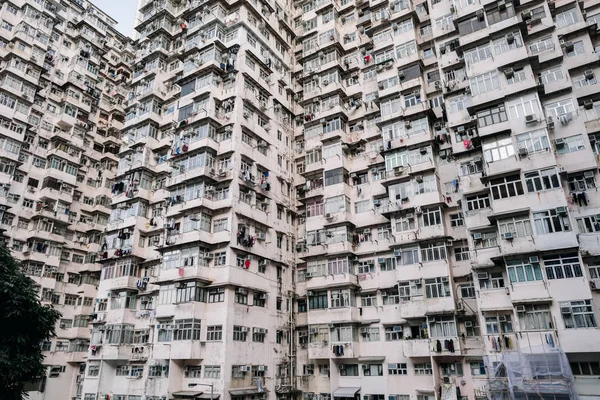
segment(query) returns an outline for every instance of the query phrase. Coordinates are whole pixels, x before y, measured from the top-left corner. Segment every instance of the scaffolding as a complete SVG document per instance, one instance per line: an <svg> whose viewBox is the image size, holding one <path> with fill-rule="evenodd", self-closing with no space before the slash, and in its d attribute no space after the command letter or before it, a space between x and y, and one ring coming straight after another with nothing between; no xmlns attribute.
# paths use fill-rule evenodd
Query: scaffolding
<svg viewBox="0 0 600 400"><path fill-rule="evenodd" d="M506 350L496 355L485 356L484 361L488 374L488 379L485 389L485 397L478 394L478 398L486 398L490 400L578 400L574 387L574 378L566 354L558 348L549 349L544 346L536 346L514 351Z"/></svg>

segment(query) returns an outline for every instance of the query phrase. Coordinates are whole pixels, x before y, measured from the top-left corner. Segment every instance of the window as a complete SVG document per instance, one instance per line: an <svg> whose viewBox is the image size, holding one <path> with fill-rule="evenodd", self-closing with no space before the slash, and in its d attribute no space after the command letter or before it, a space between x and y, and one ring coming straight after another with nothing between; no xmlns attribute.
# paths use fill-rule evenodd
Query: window
<svg viewBox="0 0 600 400"><path fill-rule="evenodd" d="M235 297L234 299L235 303L242 304L248 304L248 293L247 289L241 288L236 288L235 291Z"/></svg>
<svg viewBox="0 0 600 400"><path fill-rule="evenodd" d="M517 308L517 313L521 330L528 331L546 330L553 329L550 309L547 304L528 304L518 307Z"/></svg>
<svg viewBox="0 0 600 400"><path fill-rule="evenodd" d="M523 148L527 149L527 153L533 153L543 151L547 151L550 147L548 138L545 129L538 130L529 132L522 134L516 135L517 146L519 149Z"/></svg>
<svg viewBox="0 0 600 400"><path fill-rule="evenodd" d="M340 376L359 376L358 365L359 364L340 364L339 368Z"/></svg>
<svg viewBox="0 0 600 400"><path fill-rule="evenodd" d="M364 327L366 328L361 328L361 334L363 341L370 342L380 341L380 328L378 327Z"/></svg>
<svg viewBox="0 0 600 400"><path fill-rule="evenodd" d="M438 261L447 259L446 250L446 242L438 242L436 243L432 243L425 245L421 248L421 261L423 262Z"/></svg>
<svg viewBox="0 0 600 400"><path fill-rule="evenodd" d="M519 175L514 175L490 180L491 191L494 200L496 200L523 195L524 193L523 187L521 179Z"/></svg>
<svg viewBox="0 0 600 400"><path fill-rule="evenodd" d="M117 365L116 368L115 375L118 376L129 376L130 372L130 366L128 365Z"/></svg>
<svg viewBox="0 0 600 400"><path fill-rule="evenodd" d="M463 246L459 247L455 247L454 250L455 260L458 261L466 261L470 260L470 254L469 247L467 246Z"/></svg>
<svg viewBox="0 0 600 400"><path fill-rule="evenodd" d="M600 233L600 221L593 215L582 217L576 219L577 224L579 233Z"/></svg>
<svg viewBox="0 0 600 400"><path fill-rule="evenodd" d="M439 277L435 278L425 279L425 283L426 295L427 298L433 298L446 297L450 296L450 290L448 281L448 277Z"/></svg>
<svg viewBox="0 0 600 400"><path fill-rule="evenodd" d="M557 154L566 154L578 151L585 149L582 135L577 135L565 138L560 142L555 142L556 146Z"/></svg>
<svg viewBox="0 0 600 400"><path fill-rule="evenodd" d="M253 305L255 306L262 307L266 307L266 303L267 295L266 293L254 292L253 295Z"/></svg>
<svg viewBox="0 0 600 400"><path fill-rule="evenodd" d="M575 110L572 98L568 98L566 99L560 100L556 102L545 105L547 115L558 119L561 115L571 115Z"/></svg>
<svg viewBox="0 0 600 400"><path fill-rule="evenodd" d="M328 291L320 291L318 292L313 292L309 293L308 297L309 305L309 310L316 309L324 309L328 308Z"/></svg>
<svg viewBox="0 0 600 400"><path fill-rule="evenodd" d="M579 191L592 190L596 188L596 186L594 174L586 177L586 174L582 173L575 174L569 174L568 179L569 191Z"/></svg>
<svg viewBox="0 0 600 400"><path fill-rule="evenodd" d="M497 232L482 232L481 234L481 238L479 239L475 239L475 246L477 249L488 248L497 246Z"/></svg>
<svg viewBox="0 0 600 400"><path fill-rule="evenodd" d="M529 95L527 96L518 98L507 102L506 107L508 110L508 115L510 120L523 118L528 115L539 115L541 110L538 99L537 95Z"/></svg>
<svg viewBox="0 0 600 400"><path fill-rule="evenodd" d="M539 235L567 231L571 231L568 215L566 211L554 209L533 213L534 222L536 229L536 233Z"/></svg>
<svg viewBox="0 0 600 400"><path fill-rule="evenodd" d="M364 307L372 307L377 306L377 296L376 292L372 292L374 293L362 293L361 296L361 306Z"/></svg>
<svg viewBox="0 0 600 400"><path fill-rule="evenodd" d="M591 300L580 300L582 301L561 302L560 305L561 313L565 324L565 328L569 329L578 328L588 328L597 327L597 325L591 302Z"/></svg>
<svg viewBox="0 0 600 400"><path fill-rule="evenodd" d="M219 379L220 377L221 367L219 366L210 366L210 365L204 367L204 378L215 379Z"/></svg>
<svg viewBox="0 0 600 400"><path fill-rule="evenodd" d="M554 167L535 171L525 172L524 175L528 192L536 192L540 191L553 189L560 188L560 179L556 170Z"/></svg>
<svg viewBox="0 0 600 400"><path fill-rule="evenodd" d="M504 334L513 332L513 328L511 319L511 315L500 315L498 316L486 317L486 328L488 334Z"/></svg>
<svg viewBox="0 0 600 400"><path fill-rule="evenodd" d="M525 260L511 260L506 262L507 265L508 275L512 283L519 283L524 282L539 281L543 279L541 269L539 264L530 264L525 262Z"/></svg>
<svg viewBox="0 0 600 400"><path fill-rule="evenodd" d="M247 334L248 328L241 326L234 326L233 329L233 340L236 341L243 341L245 342L247 338Z"/></svg>
<svg viewBox="0 0 600 400"><path fill-rule="evenodd" d="M222 288L214 288L209 290L208 303L224 302L224 289Z"/></svg>
<svg viewBox="0 0 600 400"><path fill-rule="evenodd" d="M463 284L459 286L462 298L475 298L475 289L473 284L471 283L467 283L469 284Z"/></svg>
<svg viewBox="0 0 600 400"><path fill-rule="evenodd" d="M402 339L403 337L403 333L402 326L398 325L396 326L386 326L384 330L385 330L385 340L388 341L398 341Z"/></svg>
<svg viewBox="0 0 600 400"><path fill-rule="evenodd" d="M88 368L87 372L87 376L94 377L99 377L100 367L99 365L89 365Z"/></svg>
<svg viewBox="0 0 600 400"><path fill-rule="evenodd" d="M553 82L561 81L561 80L565 79L565 76L561 66L558 66L545 70L539 73L539 81L541 84L545 84Z"/></svg>
<svg viewBox="0 0 600 400"><path fill-rule="evenodd" d="M467 202L467 207L468 211L472 211L487 208L491 207L490 206L490 201L488 195L478 195L469 197L466 198Z"/></svg>
<svg viewBox="0 0 600 400"><path fill-rule="evenodd" d="M522 237L531 236L533 234L530 221L529 216L523 216L519 217L514 217L503 219L498 221L499 231L501 235L508 232L512 232L514 237Z"/></svg>
<svg viewBox="0 0 600 400"><path fill-rule="evenodd" d="M514 156L515 153L511 137L503 139L500 139L483 143L482 147L485 160L489 163L496 161L502 160Z"/></svg>
<svg viewBox="0 0 600 400"><path fill-rule="evenodd" d="M486 371L485 364L482 362L470 362L470 367L471 375L474 376L484 376L486 375Z"/></svg>
<svg viewBox="0 0 600 400"><path fill-rule="evenodd" d="M363 364L362 367L363 372L363 376L383 376L383 368L382 364Z"/></svg>
<svg viewBox="0 0 600 400"><path fill-rule="evenodd" d="M471 92L473 96L485 93L499 89L499 82L497 72L493 71L495 72L490 72L470 78L470 82Z"/></svg>
<svg viewBox="0 0 600 400"><path fill-rule="evenodd" d="M500 272L491 272L482 276L478 276L479 283L481 289L496 289L505 287L503 274Z"/></svg>
<svg viewBox="0 0 600 400"><path fill-rule="evenodd" d="M433 374L432 369L432 364L430 363L423 363L421 364L414 364L414 369L415 375L431 375Z"/></svg>
<svg viewBox="0 0 600 400"><path fill-rule="evenodd" d="M562 254L555 256L545 256L543 259L547 280L580 277L584 276L582 270L578 255L575 252L570 254Z"/></svg>
<svg viewBox="0 0 600 400"><path fill-rule="evenodd" d="M197 319L186 319L182 320L175 320L173 330L173 340L177 341L190 340L200 340L201 330L201 320Z"/></svg>
<svg viewBox="0 0 600 400"><path fill-rule="evenodd" d="M556 14L555 22L557 30L558 29L569 25L573 25L579 22L579 14L577 8L573 8Z"/></svg>
<svg viewBox="0 0 600 400"><path fill-rule="evenodd" d="M431 226L440 225L442 220L441 217L441 211L438 209L427 209L423 211L421 218L422 224L424 227Z"/></svg>
<svg viewBox="0 0 600 400"><path fill-rule="evenodd" d="M388 366L388 375L407 375L407 364L405 363L389 363Z"/></svg>
<svg viewBox="0 0 600 400"><path fill-rule="evenodd" d="M578 362L570 362L570 366L574 376L600 376L600 363L593 361L582 361Z"/></svg>
<svg viewBox="0 0 600 400"><path fill-rule="evenodd" d="M219 326L208 326L207 329L207 333L206 340L209 341L221 341L222 339L222 325L217 325Z"/></svg>
<svg viewBox="0 0 600 400"><path fill-rule="evenodd" d="M265 337L266 337L267 329L254 327L253 329L252 327L252 341L255 342L264 343Z"/></svg>
<svg viewBox="0 0 600 400"><path fill-rule="evenodd" d="M201 374L202 368L201 366L197 366L187 365L184 370L185 371L184 376L187 378L201 378Z"/></svg>
<svg viewBox="0 0 600 400"><path fill-rule="evenodd" d="M441 316L439 317L429 318L429 322L430 332L429 336L433 338L440 337L452 337L457 336L456 322L453 316Z"/></svg>
<svg viewBox="0 0 600 400"><path fill-rule="evenodd" d="M330 308L335 308L348 307L353 305L353 299L352 292L348 289L342 289L338 290L331 290L331 301ZM376 296L375 299L370 300L376 302Z"/></svg>

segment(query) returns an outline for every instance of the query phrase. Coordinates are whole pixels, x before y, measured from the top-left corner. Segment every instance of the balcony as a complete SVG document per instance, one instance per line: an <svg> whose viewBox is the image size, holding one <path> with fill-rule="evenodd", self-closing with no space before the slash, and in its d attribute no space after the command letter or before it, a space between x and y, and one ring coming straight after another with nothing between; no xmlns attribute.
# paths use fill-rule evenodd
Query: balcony
<svg viewBox="0 0 600 400"><path fill-rule="evenodd" d="M495 289L482 289L478 291L478 305L480 311L513 310L513 306L508 288L499 288Z"/></svg>
<svg viewBox="0 0 600 400"><path fill-rule="evenodd" d="M412 358L416 358L431 357L431 346L430 339L413 339L409 340L402 340L403 349L403 353L405 357Z"/></svg>
<svg viewBox="0 0 600 400"><path fill-rule="evenodd" d="M320 342L316 343L308 343L308 359L330 359L333 355L332 350L332 346L327 342Z"/></svg>

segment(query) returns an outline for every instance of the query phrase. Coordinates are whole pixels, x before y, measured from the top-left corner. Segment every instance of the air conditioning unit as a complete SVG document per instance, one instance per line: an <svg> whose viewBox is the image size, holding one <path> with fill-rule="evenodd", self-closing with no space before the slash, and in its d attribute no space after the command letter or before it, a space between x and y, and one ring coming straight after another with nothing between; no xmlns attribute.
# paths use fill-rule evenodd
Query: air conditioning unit
<svg viewBox="0 0 600 400"><path fill-rule="evenodd" d="M266 238L266 236L264 232L260 232L256 233L256 239L259 240L265 240Z"/></svg>
<svg viewBox="0 0 600 400"><path fill-rule="evenodd" d="M236 288L235 291L236 294L242 294L246 295L248 294L248 290L244 288Z"/></svg>
<svg viewBox="0 0 600 400"><path fill-rule="evenodd" d="M267 366L263 365L259 365L257 369L259 370L257 371L265 371L267 370Z"/></svg>
<svg viewBox="0 0 600 400"><path fill-rule="evenodd" d="M586 99L583 104L585 109L589 109L588 110L592 109L594 104L593 100L589 99Z"/></svg>
<svg viewBox="0 0 600 400"><path fill-rule="evenodd" d="M502 238L505 240L512 240L514 239L513 232L506 232L502 234Z"/></svg>
<svg viewBox="0 0 600 400"><path fill-rule="evenodd" d="M568 213L567 207L563 206L556 208L556 213L560 215L564 215Z"/></svg>
<svg viewBox="0 0 600 400"><path fill-rule="evenodd" d="M560 42L561 46L562 47L568 52L573 50L574 46L573 42L571 41L565 41L561 40Z"/></svg>
<svg viewBox="0 0 600 400"><path fill-rule="evenodd" d="M394 167L394 174L395 176L399 176L403 174L403 168L401 167Z"/></svg>
<svg viewBox="0 0 600 400"><path fill-rule="evenodd" d="M560 138L554 140L555 144L557 147L561 147L565 145L565 143L564 139Z"/></svg>
<svg viewBox="0 0 600 400"><path fill-rule="evenodd" d="M313 273L309 272L306 272L305 275L306 278L311 278L313 277ZM313 294L309 294L307 291L307 295L310 296Z"/></svg>
<svg viewBox="0 0 600 400"><path fill-rule="evenodd" d="M466 328L470 328L473 327L473 322L471 321L465 321L464 324Z"/></svg>
<svg viewBox="0 0 600 400"><path fill-rule="evenodd" d="M500 322L506 322L507 320L507 319L506 315L502 315L498 316L499 323Z"/></svg>
<svg viewBox="0 0 600 400"><path fill-rule="evenodd" d="M530 256L529 259L529 263L531 264L535 264L539 263L539 257L537 256Z"/></svg>
<svg viewBox="0 0 600 400"><path fill-rule="evenodd" d="M583 177L586 179L594 179L595 174L594 173L593 171L587 171L583 173Z"/></svg>
<svg viewBox="0 0 600 400"><path fill-rule="evenodd" d="M410 283L414 286L420 286L422 285L422 281L419 279L415 279L417 280L411 280Z"/></svg>
<svg viewBox="0 0 600 400"><path fill-rule="evenodd" d="M248 366L242 365L244 366L240 366L240 372L250 372L251 368L252 367Z"/></svg>
<svg viewBox="0 0 600 400"><path fill-rule="evenodd" d="M517 313L521 313L526 312L526 308L525 305L517 305L515 308Z"/></svg>
<svg viewBox="0 0 600 400"><path fill-rule="evenodd" d="M594 71L591 69L589 69L584 71L584 77L588 80L590 80L594 78Z"/></svg>
<svg viewBox="0 0 600 400"><path fill-rule="evenodd" d="M422 183L423 181L423 175L416 175L415 177L415 181L419 183Z"/></svg>
<svg viewBox="0 0 600 400"><path fill-rule="evenodd" d="M512 68L508 68L503 71L506 78L509 79L513 78L514 76L514 69Z"/></svg>
<svg viewBox="0 0 600 400"><path fill-rule="evenodd" d="M518 150L518 152L519 156L523 157L528 155L528 149L525 147L520 147Z"/></svg>
<svg viewBox="0 0 600 400"><path fill-rule="evenodd" d="M526 115L525 118L526 124L536 124L538 122L536 116L534 115Z"/></svg>
<svg viewBox="0 0 600 400"><path fill-rule="evenodd" d="M333 215L330 213L326 213L325 216L326 219L329 220L333 219Z"/></svg>
<svg viewBox="0 0 600 400"><path fill-rule="evenodd" d="M569 306L560 306L561 314L571 314L572 312L571 307Z"/></svg>
<svg viewBox="0 0 600 400"><path fill-rule="evenodd" d="M482 238L482 234L480 233L474 233L473 235L473 239L476 240L481 240Z"/></svg>

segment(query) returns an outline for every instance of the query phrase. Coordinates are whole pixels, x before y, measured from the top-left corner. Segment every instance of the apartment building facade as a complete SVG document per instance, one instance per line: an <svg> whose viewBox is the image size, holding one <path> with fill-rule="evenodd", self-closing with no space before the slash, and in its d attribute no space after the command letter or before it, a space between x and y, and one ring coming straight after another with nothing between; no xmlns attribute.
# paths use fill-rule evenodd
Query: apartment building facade
<svg viewBox="0 0 600 400"><path fill-rule="evenodd" d="M293 164L294 122L292 76L293 53L288 44L292 37L291 20L283 20L283 10L270 3L187 2L144 1L139 4L136 47L126 104L119 163L112 189L112 208L99 261L102 265L82 399L234 398L241 399L291 392L291 346L294 329L292 317L295 231Z"/></svg>
<svg viewBox="0 0 600 400"><path fill-rule="evenodd" d="M128 39L114 30L115 21L94 6L80 1L15 1L2 3L1 10L0 47L1 59L0 77L2 161L2 228L10 238L8 243L15 257L22 263L23 271L35 281L43 304L51 304L63 314L56 327L56 337L42 344L48 376L39 384L42 391L32 393L32 398L68 398L75 398L81 389L90 342L90 326L100 275L100 265L96 260L104 230L110 214L110 186L117 168L122 126L125 115L120 103L125 93L121 87L128 77L130 61L127 54Z"/></svg>
<svg viewBox="0 0 600 400"><path fill-rule="evenodd" d="M598 376L598 266L597 133L597 23L600 9L597 1L357 1L298 3L296 27L297 78L303 89L297 98L304 111L298 118L296 167L300 219L297 248L297 387L306 399L339 397L372 400L515 398L599 398L592 376Z"/></svg>
<svg viewBox="0 0 600 400"><path fill-rule="evenodd" d="M44 390L33 394L37 398L147 400L189 398L246 400L359 398L363 400L404 400L508 398L598 398L595 382L600 374L597 290L600 286L600 201L597 194L600 117L597 94L599 1L493 1L489 0L250 2L140 1L134 44L115 34L112 21L90 4L19 1L2 5L4 70L3 130L6 167L4 227L16 256L40 285L40 295L63 311L56 339L45 345L49 369ZM52 38L55 54L39 53L39 32ZM17 79L23 79L23 99L9 100ZM30 80L31 68L19 66L39 61L40 73ZM51 30L44 31L47 14L55 15ZM34 99L27 114L22 107L28 94ZM47 13L38 19L31 9Z"/></svg>

